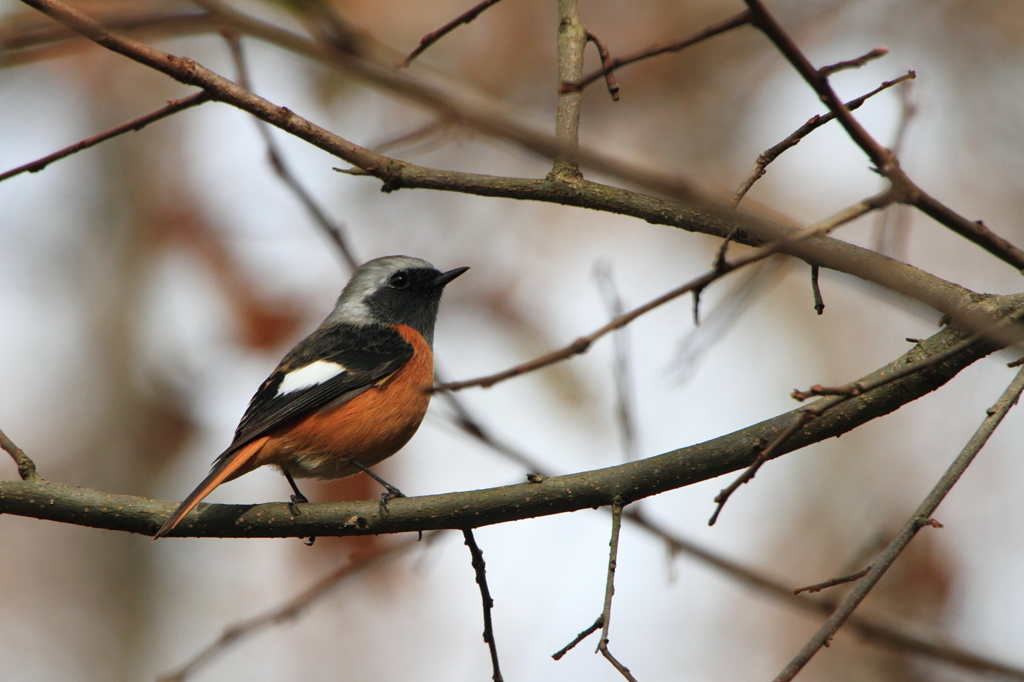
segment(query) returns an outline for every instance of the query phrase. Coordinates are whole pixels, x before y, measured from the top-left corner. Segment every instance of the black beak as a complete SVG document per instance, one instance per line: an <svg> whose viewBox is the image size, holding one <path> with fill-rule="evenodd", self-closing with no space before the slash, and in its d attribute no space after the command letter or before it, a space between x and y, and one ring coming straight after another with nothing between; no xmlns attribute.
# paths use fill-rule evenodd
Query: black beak
<svg viewBox="0 0 1024 682"><path fill-rule="evenodd" d="M470 267L459 267L443 273L437 276L433 282L433 286L437 288L441 288L468 270Z"/></svg>

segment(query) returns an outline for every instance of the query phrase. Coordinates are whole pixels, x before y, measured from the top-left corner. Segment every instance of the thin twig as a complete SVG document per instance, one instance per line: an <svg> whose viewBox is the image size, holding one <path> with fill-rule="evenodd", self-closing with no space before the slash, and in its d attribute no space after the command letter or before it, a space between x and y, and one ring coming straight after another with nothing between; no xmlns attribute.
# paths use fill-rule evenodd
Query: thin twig
<svg viewBox="0 0 1024 682"><path fill-rule="evenodd" d="M427 34L422 37L418 46L403 59L396 64L396 68L407 68L411 62L437 41L461 25L470 23L480 14L501 0L484 0L438 29Z"/></svg>
<svg viewBox="0 0 1024 682"><path fill-rule="evenodd" d="M269 161L276 174L294 194L312 218L333 241L351 271L355 270L359 264L348 242L343 226L336 223L329 217L312 195L298 180L287 164L268 124L257 118L253 118L256 126L265 144ZM235 31L222 31L221 33L228 45L238 74L238 84L249 92L253 92L239 36Z"/></svg>
<svg viewBox="0 0 1024 682"><path fill-rule="evenodd" d="M859 579L866 575L871 568L870 565L853 574L837 578L831 578L822 582L802 587L795 588L792 594L797 595L805 592L810 593L815 593L832 587L851 582Z"/></svg>
<svg viewBox="0 0 1024 682"><path fill-rule="evenodd" d="M775 452L790 438L816 416L808 411L801 411L795 420L787 427L770 443L760 451L752 464L738 477L715 497L716 508L708 522L708 526L714 526L725 504L734 492L741 486L753 479L761 466L770 459Z"/></svg>
<svg viewBox="0 0 1024 682"><path fill-rule="evenodd" d="M815 265L811 265L811 283L814 306L817 315L822 315L825 307L819 285L819 266Z"/></svg>
<svg viewBox="0 0 1024 682"><path fill-rule="evenodd" d="M826 78L840 71L859 68L874 60L886 56L889 52L888 48L882 47L878 47L859 57L851 60L842 61L819 68L818 71L819 75Z"/></svg>
<svg viewBox="0 0 1024 682"><path fill-rule="evenodd" d="M349 558L347 562L292 599L253 618L226 626L221 636L199 652L179 668L158 678L158 682L183 682L208 664L245 639L276 625L297 619L341 582L379 563L401 556L420 544L415 539L396 543L363 556ZM432 542L444 532L432 532L427 535L428 542Z"/></svg>
<svg viewBox="0 0 1024 682"><path fill-rule="evenodd" d="M613 59L607 62L603 60L603 68L593 72L577 80L563 80L560 88L560 92L569 92L580 91L595 81L627 65L665 53L680 51L692 45L750 23L750 11L744 11L725 20L707 27L683 39L662 45L649 47L624 57Z"/></svg>
<svg viewBox="0 0 1024 682"><path fill-rule="evenodd" d="M988 327L973 334L944 350L915 363L909 364L883 376L860 380L838 387L825 387L817 384L804 391L794 390L791 395L794 399L801 401L817 396L833 395L850 397L857 396L878 387L914 373L919 372L939 364L967 348L990 337L997 335L1002 331L1009 328L1024 316L1024 311L1015 311Z"/></svg>
<svg viewBox="0 0 1024 682"><path fill-rule="evenodd" d="M736 190L732 202L734 208L750 189L754 183L766 174L766 167L787 150L797 145L802 139L815 130L835 119L835 114L831 112L814 116L783 140L760 154L757 159L752 170ZM916 77L916 73L908 70L908 73L891 81L886 81L873 91L849 101L844 105L848 111L856 110L866 101L877 94L893 86Z"/></svg>
<svg viewBox="0 0 1024 682"><path fill-rule="evenodd" d="M32 459L27 456L1 429L0 432L0 447L11 455L17 467L20 478L25 481L35 481L42 480Z"/></svg>
<svg viewBox="0 0 1024 682"><path fill-rule="evenodd" d="M602 629L600 642L595 652L600 651L603 644L607 643L609 637L611 608L614 592L614 580L617 567L617 558L624 501L620 496L616 496L611 503L612 520L608 566L606 576L606 584L601 617Z"/></svg>
<svg viewBox="0 0 1024 682"><path fill-rule="evenodd" d="M611 627L611 598L615 593L615 567L618 562L618 537L623 526L623 508L626 504L624 500L616 495L611 502L611 538L608 542L608 575L604 585L604 607L601 611L601 640L597 644L597 649L629 682L637 682L628 668L621 663L613 656L608 648L608 633Z"/></svg>
<svg viewBox="0 0 1024 682"><path fill-rule="evenodd" d="M599 616L592 625L578 634L571 642L551 656L554 660L558 661L566 654L585 639L598 630L602 628L603 624L603 617Z"/></svg>
<svg viewBox="0 0 1024 682"><path fill-rule="evenodd" d="M474 379L447 383L434 386L431 391L453 391L475 386L487 388L501 381L537 370L586 352L595 341L609 333L627 325L640 316L686 293L704 288L716 280L737 269L762 260L778 252L788 244L828 232L845 223L888 204L890 199L884 194L862 201L816 224L797 232L791 237L770 243L740 255L734 261L725 263L677 288L670 291L616 318L590 334L579 338L565 347L504 371Z"/></svg>
<svg viewBox="0 0 1024 682"><path fill-rule="evenodd" d="M169 101L166 106L90 137L36 160L0 174L0 182L26 172L35 173L41 171L52 163L130 131L137 131L154 122L210 100L209 94L204 91L176 100Z"/></svg>
<svg viewBox="0 0 1024 682"><path fill-rule="evenodd" d="M680 386L688 379L702 354L714 345L758 298L767 294L788 270L789 259L778 254L751 267L746 268L745 272L734 279L729 289L711 309L709 313L702 315L701 324L690 331L680 342L669 367L675 383Z"/></svg>
<svg viewBox="0 0 1024 682"><path fill-rule="evenodd" d="M588 31L587 34L587 40L593 43L597 49L602 63L602 67L605 71L605 79L608 92L614 102L620 100L619 89L613 68L610 68L612 63L610 52L606 44L596 35Z"/></svg>
<svg viewBox="0 0 1024 682"><path fill-rule="evenodd" d="M766 448L760 452L754 462L732 483L715 497L716 509L708 523L713 526L727 499L741 486L750 481L759 469L781 445L812 419L819 417L827 411L834 408L846 400L904 377L918 373L939 364L990 336L994 336L1003 329L1007 329L1024 315L1024 310L1018 310L1006 316L989 327L966 338L944 350L915 363L907 364L884 375L857 381L843 387L831 388L816 385L806 392L795 391L790 395L800 401L813 396L838 396L841 400L830 402L817 402L806 408L797 420Z"/></svg>
<svg viewBox="0 0 1024 682"><path fill-rule="evenodd" d="M608 648L611 617L611 609L614 592L614 580L616 571L622 515L625 502L620 496L616 496L611 502L612 522L609 556L605 593L602 614L600 618L602 631L596 651L601 653L629 682L637 682L627 667L615 658Z"/></svg>
<svg viewBox="0 0 1024 682"><path fill-rule="evenodd" d="M825 646L922 527L927 526L942 527L930 517L971 463L1010 409L1017 402L1024 387L1024 369L1021 369L996 403L987 410L987 416L970 440L931 491L904 525L899 533L873 563L865 577L860 580L829 618L801 650L776 678L774 682L787 682L795 676L821 647Z"/></svg>
<svg viewBox="0 0 1024 682"><path fill-rule="evenodd" d="M493 600L490 594L486 578L486 567L482 553L477 544L471 529L467 528L463 530L465 542L471 553L472 559L472 564L480 591L483 609L484 628L483 637L488 646L492 664L492 682L502 682L502 676L500 671L498 655L493 628L492 619Z"/></svg>
<svg viewBox="0 0 1024 682"><path fill-rule="evenodd" d="M625 327L613 333L613 372L616 400L616 410L624 454L627 461L635 460L638 454L636 426L633 407L633 391L630 364L630 347L628 331ZM595 269L595 276L607 310L611 317L617 317L624 313L623 302L613 279L610 265L606 262L600 262Z"/></svg>
<svg viewBox="0 0 1024 682"><path fill-rule="evenodd" d="M876 219L873 240L873 248L880 253L903 261L910 221L910 207L899 204L879 213ZM910 97L911 83L901 84L897 91L901 104L899 121L892 146L893 152L898 158L902 158L902 154L910 124L917 112L917 106Z"/></svg>

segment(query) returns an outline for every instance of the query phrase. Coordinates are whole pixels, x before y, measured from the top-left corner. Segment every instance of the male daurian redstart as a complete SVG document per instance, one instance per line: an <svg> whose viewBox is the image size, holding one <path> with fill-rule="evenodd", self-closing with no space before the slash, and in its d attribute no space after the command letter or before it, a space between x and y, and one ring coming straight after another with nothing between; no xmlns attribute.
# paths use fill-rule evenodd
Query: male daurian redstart
<svg viewBox="0 0 1024 682"><path fill-rule="evenodd" d="M432 338L440 300L445 285L469 269L463 266L443 273L424 260L403 256L388 256L362 264L343 289L332 312L314 332L296 345L284 358L252 398L229 447L216 459L209 474L156 532L154 540L169 533L202 500L219 485L265 465L278 465L297 494L293 501L305 501L294 484L294 478L338 479L364 471L403 448L418 428L428 407L433 376Z"/></svg>

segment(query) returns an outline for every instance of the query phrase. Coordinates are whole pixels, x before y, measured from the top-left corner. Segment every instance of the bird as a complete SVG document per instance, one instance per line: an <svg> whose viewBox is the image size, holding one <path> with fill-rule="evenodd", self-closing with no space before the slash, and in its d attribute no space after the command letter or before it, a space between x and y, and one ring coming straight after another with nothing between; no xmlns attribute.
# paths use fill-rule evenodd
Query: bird
<svg viewBox="0 0 1024 682"><path fill-rule="evenodd" d="M372 259L357 269L340 294L334 308L320 326L288 352L251 399L228 448L216 458L208 475L178 507L154 535L154 540L170 533L200 502L218 486L267 464L279 467L293 489L292 506L307 501L295 484L294 478L338 479L364 471L374 477L395 497L402 494L368 469L401 449L416 432L427 410L433 378L433 335L441 297L445 286L470 268L462 267L442 272L425 260L398 255Z"/></svg>

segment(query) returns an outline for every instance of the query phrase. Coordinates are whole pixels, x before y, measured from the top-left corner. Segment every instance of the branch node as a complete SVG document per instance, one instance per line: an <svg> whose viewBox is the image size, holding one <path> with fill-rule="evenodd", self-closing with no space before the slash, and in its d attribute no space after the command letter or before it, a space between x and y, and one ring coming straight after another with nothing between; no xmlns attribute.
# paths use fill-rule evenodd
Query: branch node
<svg viewBox="0 0 1024 682"><path fill-rule="evenodd" d="M17 466L20 478L24 481L37 481L42 480L32 459L27 456L1 429L0 432L0 448L9 453Z"/></svg>

